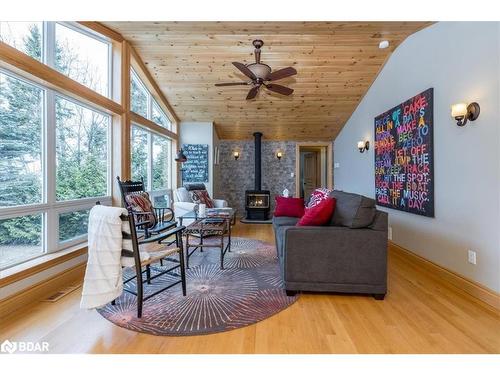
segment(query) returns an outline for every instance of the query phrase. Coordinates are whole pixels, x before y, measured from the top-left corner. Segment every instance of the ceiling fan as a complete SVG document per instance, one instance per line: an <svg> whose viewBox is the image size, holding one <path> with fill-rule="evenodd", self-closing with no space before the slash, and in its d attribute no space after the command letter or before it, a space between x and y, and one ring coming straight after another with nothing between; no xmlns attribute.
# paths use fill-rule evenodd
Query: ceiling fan
<svg viewBox="0 0 500 375"><path fill-rule="evenodd" d="M246 98L247 100L255 98L261 86L265 87L269 90L284 95L291 95L294 90L284 86L273 83L268 83L297 74L296 68L290 67L284 68L276 71L272 71L271 67L260 62L261 48L265 43L261 40L254 40L252 44L255 48L254 53L256 62L251 64L246 65L238 62L232 62L233 65L246 76L251 79L251 81L245 82L221 83L214 84L217 86L226 86L249 85L253 86L248 93Z"/></svg>

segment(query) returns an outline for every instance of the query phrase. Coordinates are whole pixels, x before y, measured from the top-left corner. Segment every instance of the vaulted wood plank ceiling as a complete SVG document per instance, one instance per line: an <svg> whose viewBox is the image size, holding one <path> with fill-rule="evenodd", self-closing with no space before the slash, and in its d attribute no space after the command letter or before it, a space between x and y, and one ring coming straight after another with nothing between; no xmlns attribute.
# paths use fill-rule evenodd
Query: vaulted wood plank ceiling
<svg viewBox="0 0 500 375"><path fill-rule="evenodd" d="M335 138L377 75L390 53L409 35L427 26L431 22L105 22L107 26L120 33L133 44L178 116L183 121L214 121L220 139L249 139L254 131L262 131L267 139L288 140L330 140ZM215 83L249 80L230 63L234 61L246 63L254 63L252 43L253 39L262 39L264 43L261 60L275 70L289 66L296 67L298 75L275 82L294 89L294 93L287 97L262 89L255 100L246 101L249 86L215 87ZM378 49L378 43L383 40L389 40L390 48Z"/></svg>

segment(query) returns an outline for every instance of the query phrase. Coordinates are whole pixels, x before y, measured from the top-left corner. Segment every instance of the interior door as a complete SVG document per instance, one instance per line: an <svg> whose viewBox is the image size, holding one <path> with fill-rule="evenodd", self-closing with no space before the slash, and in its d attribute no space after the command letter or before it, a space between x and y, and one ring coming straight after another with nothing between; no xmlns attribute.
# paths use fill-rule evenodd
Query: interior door
<svg viewBox="0 0 500 375"><path fill-rule="evenodd" d="M318 154L315 152L311 152L304 155L304 159L303 174L304 178L303 182L304 198L309 197L313 190L317 188L318 174Z"/></svg>

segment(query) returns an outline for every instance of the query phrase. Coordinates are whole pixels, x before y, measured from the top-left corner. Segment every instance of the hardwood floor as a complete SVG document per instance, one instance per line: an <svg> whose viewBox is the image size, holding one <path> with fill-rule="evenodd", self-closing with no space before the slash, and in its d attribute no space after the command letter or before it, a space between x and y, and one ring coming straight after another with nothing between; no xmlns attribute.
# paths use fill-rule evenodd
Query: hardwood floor
<svg viewBox="0 0 500 375"><path fill-rule="evenodd" d="M79 310L80 288L55 303L40 302L0 322L0 342L7 338L14 340L49 341L51 353L325 353L500 353L500 313L487 305L430 278L413 265L392 253L389 258L389 293L384 301L377 301L368 296L301 293L298 302L280 313L260 323L228 332L210 335L189 337L162 337L136 333L115 326L93 311ZM235 226L234 235L261 239L274 242L271 225L240 225Z"/></svg>

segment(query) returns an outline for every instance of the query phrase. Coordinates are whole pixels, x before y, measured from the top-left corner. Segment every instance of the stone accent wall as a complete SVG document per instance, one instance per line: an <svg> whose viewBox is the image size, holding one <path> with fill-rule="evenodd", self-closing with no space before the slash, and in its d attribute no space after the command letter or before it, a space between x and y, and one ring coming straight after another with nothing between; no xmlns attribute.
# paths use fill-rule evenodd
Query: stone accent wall
<svg viewBox="0 0 500 375"><path fill-rule="evenodd" d="M245 190L250 190L254 189L254 140L236 141L221 140L219 145L220 159L220 187L218 193L218 197L228 200L229 205L238 210L238 216L245 216L245 209L244 194ZM280 195L286 187L292 196L295 192L295 152L296 142L290 141L270 141L262 140L262 153L261 157L262 163L262 190L270 190L271 194L271 214L274 210L275 195ZM281 150L284 154L280 162L275 156L277 150ZM233 151L239 151L240 155L239 160L234 160Z"/></svg>

